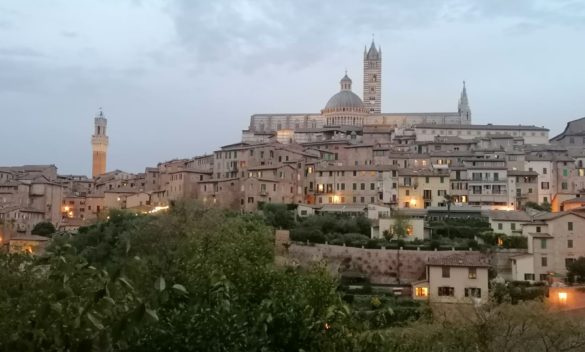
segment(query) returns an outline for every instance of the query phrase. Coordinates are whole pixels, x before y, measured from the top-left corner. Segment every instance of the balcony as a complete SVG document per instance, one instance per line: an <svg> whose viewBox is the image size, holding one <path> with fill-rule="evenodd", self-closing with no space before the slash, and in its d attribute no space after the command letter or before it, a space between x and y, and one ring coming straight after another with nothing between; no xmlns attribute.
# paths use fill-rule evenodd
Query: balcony
<svg viewBox="0 0 585 352"><path fill-rule="evenodd" d="M486 178L477 179L479 178L475 178L473 179L469 179L468 182L471 183L499 183L506 184L508 180L504 179Z"/></svg>

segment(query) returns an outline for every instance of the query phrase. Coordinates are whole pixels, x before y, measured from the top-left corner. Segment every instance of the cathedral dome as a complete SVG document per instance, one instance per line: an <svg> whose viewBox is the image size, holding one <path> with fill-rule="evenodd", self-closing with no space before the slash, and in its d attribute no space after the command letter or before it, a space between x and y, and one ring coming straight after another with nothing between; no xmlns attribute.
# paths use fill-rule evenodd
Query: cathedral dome
<svg viewBox="0 0 585 352"><path fill-rule="evenodd" d="M351 91L352 80L346 74L340 81L341 90L330 98L324 109L321 110L322 115L326 118L326 126L341 126L345 125L356 126L362 126L367 115L367 110L361 98Z"/></svg>
<svg viewBox="0 0 585 352"><path fill-rule="evenodd" d="M325 110L331 109L346 108L365 108L364 104L360 97L356 94L351 91L347 90L342 90L331 97L325 106Z"/></svg>
<svg viewBox="0 0 585 352"><path fill-rule="evenodd" d="M344 77L340 80L341 90L330 98L326 105L324 109L325 110L344 108L365 108L364 104L360 97L351 91L352 80L348 77L346 72Z"/></svg>

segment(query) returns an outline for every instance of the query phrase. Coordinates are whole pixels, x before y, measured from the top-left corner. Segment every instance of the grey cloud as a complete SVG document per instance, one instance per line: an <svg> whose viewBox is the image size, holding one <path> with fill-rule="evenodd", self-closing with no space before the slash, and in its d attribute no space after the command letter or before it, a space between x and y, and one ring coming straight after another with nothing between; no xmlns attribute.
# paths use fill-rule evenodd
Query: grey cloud
<svg viewBox="0 0 585 352"><path fill-rule="evenodd" d="M25 58L37 58L45 56L40 52L31 48L21 47L3 47L5 48L0 47L0 57L4 57Z"/></svg>
<svg viewBox="0 0 585 352"><path fill-rule="evenodd" d="M289 65L293 68L313 63L322 59L348 44L367 40L371 32L383 33L388 31L426 27L442 22L471 22L479 20L510 19L512 23L509 29L514 34L553 24L562 25L585 24L585 12L583 3L578 1L545 2L534 0L474 0L470 1L456 0L436 1L428 0L406 1L391 1L381 0L362 2L343 0L333 2L301 0L263 1L218 1L208 2L177 0L171 8L171 13L180 42L191 52L199 63L208 64L226 62L245 70L258 68L268 64Z"/></svg>
<svg viewBox="0 0 585 352"><path fill-rule="evenodd" d="M61 35L64 37L70 38L74 38L78 37L78 33L74 31L65 30L61 32Z"/></svg>

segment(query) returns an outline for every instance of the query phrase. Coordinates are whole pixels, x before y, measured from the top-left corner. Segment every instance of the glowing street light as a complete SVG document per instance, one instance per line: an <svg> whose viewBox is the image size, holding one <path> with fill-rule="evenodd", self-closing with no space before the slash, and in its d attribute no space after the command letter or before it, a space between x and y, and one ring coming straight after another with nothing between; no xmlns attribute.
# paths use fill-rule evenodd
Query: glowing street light
<svg viewBox="0 0 585 352"><path fill-rule="evenodd" d="M558 297L559 303L564 305L565 304L567 303L567 292L560 291L562 292L558 292Z"/></svg>

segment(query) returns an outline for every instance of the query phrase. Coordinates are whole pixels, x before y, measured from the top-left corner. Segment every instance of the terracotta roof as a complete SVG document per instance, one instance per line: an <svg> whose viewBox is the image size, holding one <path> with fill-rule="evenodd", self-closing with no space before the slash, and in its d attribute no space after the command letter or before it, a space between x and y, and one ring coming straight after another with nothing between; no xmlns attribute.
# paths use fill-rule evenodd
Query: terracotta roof
<svg viewBox="0 0 585 352"><path fill-rule="evenodd" d="M458 253L444 257L439 257L429 258L427 265L432 266L448 266L471 267L489 267L489 259L484 255L480 253L476 252L470 252L466 253Z"/></svg>
<svg viewBox="0 0 585 352"><path fill-rule="evenodd" d="M529 233L529 235L535 238L553 238L553 236L547 233Z"/></svg>
<svg viewBox="0 0 585 352"><path fill-rule="evenodd" d="M473 125L451 124L430 124L418 124L413 127L418 128L443 129L463 129L486 130L519 130L542 131L549 131L549 129L542 127L523 125L495 125L491 124L481 125Z"/></svg>
<svg viewBox="0 0 585 352"><path fill-rule="evenodd" d="M523 211L507 211L497 210L487 211L487 215L491 220L498 221L530 221L531 219L527 213Z"/></svg>
<svg viewBox="0 0 585 352"><path fill-rule="evenodd" d="M582 197L578 197L571 199L567 200L563 202L564 204L569 203L585 203L585 197L581 196Z"/></svg>

